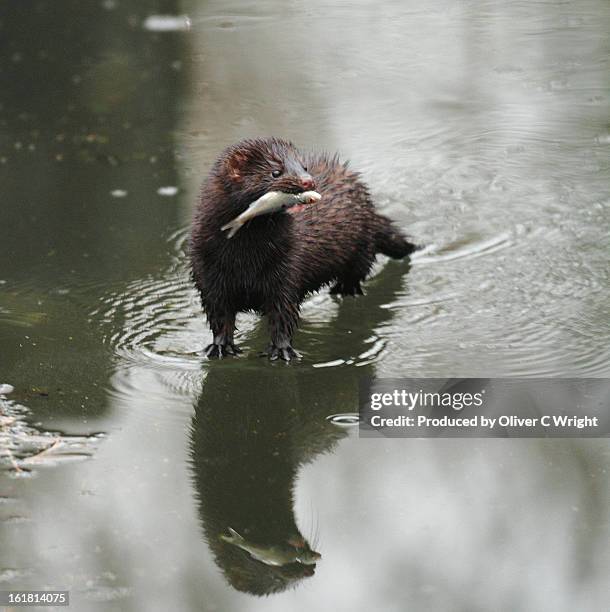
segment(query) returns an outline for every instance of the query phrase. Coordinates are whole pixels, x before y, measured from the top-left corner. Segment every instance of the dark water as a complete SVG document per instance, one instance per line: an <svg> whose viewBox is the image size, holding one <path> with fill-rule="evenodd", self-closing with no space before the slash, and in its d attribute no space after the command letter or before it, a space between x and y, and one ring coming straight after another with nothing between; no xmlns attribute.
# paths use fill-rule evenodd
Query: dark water
<svg viewBox="0 0 610 612"><path fill-rule="evenodd" d="M5 2L0 17L0 381L16 388L0 404L0 588L70 589L74 610L207 610L607 610L610 561L610 450L605 440L360 440L352 428L335 426L326 416L356 411L358 380L364 376L533 376L610 377L610 37L610 8L607 2L440 2L424 9L418 2L142 2L114 0L93 3ZM338 301L323 293L308 300L295 344L304 359L291 367L256 358L266 334L256 317L243 316L238 339L247 354L236 360L208 364L199 353L209 334L187 275L183 251L188 222L202 176L221 148L244 135L282 135L304 147L337 150L365 175L379 207L426 247L409 263L380 261L362 299ZM219 539L229 525L267 543L303 536L323 557L316 565L269 566ZM177 31L156 32L147 17L158 14L189 15L173 24ZM279 591L266 599L250 594Z"/></svg>

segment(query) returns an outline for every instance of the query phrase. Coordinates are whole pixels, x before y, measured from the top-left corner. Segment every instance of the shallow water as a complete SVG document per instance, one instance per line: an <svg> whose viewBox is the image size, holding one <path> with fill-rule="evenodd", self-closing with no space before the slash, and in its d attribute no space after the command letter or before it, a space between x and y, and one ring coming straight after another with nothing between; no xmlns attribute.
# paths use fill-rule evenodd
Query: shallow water
<svg viewBox="0 0 610 612"><path fill-rule="evenodd" d="M106 2L12 5L0 12L0 38L6 60L0 65L0 381L16 388L0 400L0 588L69 588L75 610L371 610L606 610L609 597L610 448L604 440L360 440L348 420L357 407L358 381L364 376L425 377L610 377L610 125L609 6L603 1L436 3L432 9L415 2L199 3ZM267 340L264 326L251 314L240 318L238 340L245 354L238 359L209 363L199 353L209 337L183 258L188 225L202 176L221 148L243 136L281 135L306 148L336 150L364 175L379 206L425 247L408 262L380 261L362 299L338 301L324 292L307 300L295 345L304 357L296 365L270 364L256 356ZM322 556L312 576L273 569L222 543L218 535L241 524L270 542L299 531ZM269 599L247 593L277 590Z"/></svg>

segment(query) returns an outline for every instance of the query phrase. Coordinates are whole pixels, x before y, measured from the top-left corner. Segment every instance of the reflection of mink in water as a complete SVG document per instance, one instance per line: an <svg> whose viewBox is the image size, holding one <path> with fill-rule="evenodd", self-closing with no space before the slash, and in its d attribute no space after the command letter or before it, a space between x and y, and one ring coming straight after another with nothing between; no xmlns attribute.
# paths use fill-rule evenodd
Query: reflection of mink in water
<svg viewBox="0 0 610 612"><path fill-rule="evenodd" d="M290 143L277 139L244 140L227 149L216 162L202 190L190 240L190 252L193 275L213 333L213 342L206 350L208 356L215 357L237 352L233 340L236 312L251 310L267 315L271 334L270 358L290 360L295 354L290 344L298 321L299 308L304 296L332 283L331 292L343 295L362 294L360 283L367 275L378 252L397 259L409 255L415 248L393 225L390 220L376 212L365 183L336 158L323 155L304 156ZM230 239L220 229L268 191L299 193L313 189L320 193L323 199L313 204L294 207L288 214L282 211L254 218Z"/></svg>
<svg viewBox="0 0 610 612"><path fill-rule="evenodd" d="M259 368L221 368L208 373L197 407L191 433L193 470L204 534L217 563L232 586L238 590L260 595L279 592L314 574L319 555L301 533L296 523L293 507L295 486L299 469L319 453L330 449L346 432L326 421L326 403L322 400L333 383L326 389L319 388L319 376L296 379L291 370L263 369ZM353 400L353 383L349 381L347 397ZM308 404L317 395L316 408Z"/></svg>

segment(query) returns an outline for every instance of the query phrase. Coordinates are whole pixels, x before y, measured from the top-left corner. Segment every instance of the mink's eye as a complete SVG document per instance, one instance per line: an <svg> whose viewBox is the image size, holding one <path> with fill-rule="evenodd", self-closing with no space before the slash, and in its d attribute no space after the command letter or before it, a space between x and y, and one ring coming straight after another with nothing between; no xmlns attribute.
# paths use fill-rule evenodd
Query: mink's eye
<svg viewBox="0 0 610 612"><path fill-rule="evenodd" d="M281 170L277 169L276 169L271 172L271 176L274 178L278 178L282 174Z"/></svg>

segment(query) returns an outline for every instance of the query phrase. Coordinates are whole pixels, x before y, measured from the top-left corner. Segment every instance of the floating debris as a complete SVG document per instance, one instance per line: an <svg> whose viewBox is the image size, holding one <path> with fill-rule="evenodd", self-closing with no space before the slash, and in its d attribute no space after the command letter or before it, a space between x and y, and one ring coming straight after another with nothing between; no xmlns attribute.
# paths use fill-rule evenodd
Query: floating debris
<svg viewBox="0 0 610 612"><path fill-rule="evenodd" d="M102 585L94 585L87 582L87 589L83 591L84 597L90 601L102 603L114 601L130 596L132 593L132 589L128 587L117 587Z"/></svg>
<svg viewBox="0 0 610 612"><path fill-rule="evenodd" d="M121 189L115 189L110 192L110 196L117 198L122 198L127 196L128 195L128 191Z"/></svg>
<svg viewBox="0 0 610 612"><path fill-rule="evenodd" d="M173 196L177 194L179 189L175 186L164 186L166 187L161 187L157 190L157 194L163 196Z"/></svg>
<svg viewBox="0 0 610 612"><path fill-rule="evenodd" d="M6 383L0 383L0 395L7 395L13 392L15 388L11 385Z"/></svg>
<svg viewBox="0 0 610 612"><path fill-rule="evenodd" d="M14 477L23 477L32 476L32 467L42 465L54 465L61 462L88 458L93 455L100 440L104 435L100 433L80 436L76 435L67 435L57 432L44 431L29 424L26 420L29 412L26 407L0 397L0 470L6 470Z"/></svg>
<svg viewBox="0 0 610 612"><path fill-rule="evenodd" d="M3 525L16 524L20 524L30 522L31 520L30 518L23 516L16 515L14 516L9 516L2 519L2 521Z"/></svg>
<svg viewBox="0 0 610 612"><path fill-rule="evenodd" d="M188 31L191 27L191 21L189 17L185 15L180 15L176 16L172 15L150 15L143 23L143 28L149 31L160 32L183 31Z"/></svg>
<svg viewBox="0 0 610 612"><path fill-rule="evenodd" d="M22 580L27 577L31 574L31 570L27 569L9 568L0 568L0 583L13 583L16 581Z"/></svg>

